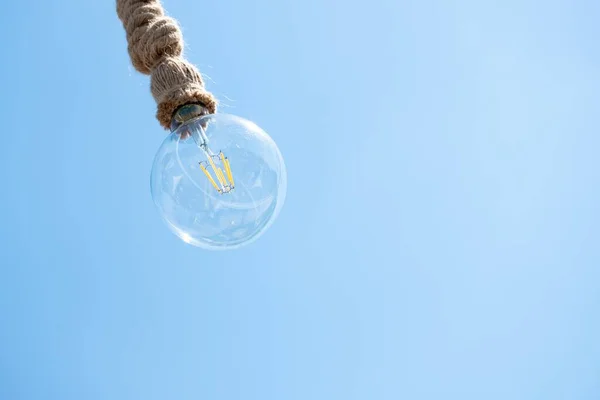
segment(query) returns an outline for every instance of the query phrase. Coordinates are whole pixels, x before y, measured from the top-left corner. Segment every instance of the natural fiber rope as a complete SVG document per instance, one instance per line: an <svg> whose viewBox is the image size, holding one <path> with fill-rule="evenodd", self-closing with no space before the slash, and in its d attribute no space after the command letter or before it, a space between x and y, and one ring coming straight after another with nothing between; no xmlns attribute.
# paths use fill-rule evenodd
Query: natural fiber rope
<svg viewBox="0 0 600 400"><path fill-rule="evenodd" d="M133 66L141 73L151 75L151 92L158 105L156 117L165 129L169 128L172 116L178 107L190 103L201 103L212 113L216 112L217 103L213 95L204 89L204 84L200 73L197 68L182 57L183 45L183 39L180 28L175 20L164 15L164 11L159 0L117 0L117 13L126 31L128 44L128 50Z"/></svg>

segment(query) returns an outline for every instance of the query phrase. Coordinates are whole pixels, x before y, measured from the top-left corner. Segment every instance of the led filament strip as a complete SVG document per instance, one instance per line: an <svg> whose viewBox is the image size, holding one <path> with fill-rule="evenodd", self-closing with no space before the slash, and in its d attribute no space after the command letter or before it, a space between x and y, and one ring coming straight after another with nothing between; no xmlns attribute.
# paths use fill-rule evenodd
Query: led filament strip
<svg viewBox="0 0 600 400"><path fill-rule="evenodd" d="M235 184L233 178L230 165L228 158L224 156L223 152L220 152L218 156L208 154L208 161L199 162L200 168L206 176L209 181L218 192L222 194L224 193L228 193L235 188ZM220 160L225 171L225 173L221 167L217 166L212 157L216 158L217 162ZM217 180L216 182L208 168L210 166Z"/></svg>

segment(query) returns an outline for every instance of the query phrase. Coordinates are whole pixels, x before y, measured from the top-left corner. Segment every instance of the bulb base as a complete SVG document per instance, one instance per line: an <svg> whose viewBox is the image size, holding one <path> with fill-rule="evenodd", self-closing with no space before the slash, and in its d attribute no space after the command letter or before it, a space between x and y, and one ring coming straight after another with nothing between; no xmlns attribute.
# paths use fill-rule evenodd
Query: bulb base
<svg viewBox="0 0 600 400"><path fill-rule="evenodd" d="M180 107L175 111L171 120L170 128L171 132L175 132L178 128L186 122L192 119L211 114L207 107L200 103L189 103Z"/></svg>

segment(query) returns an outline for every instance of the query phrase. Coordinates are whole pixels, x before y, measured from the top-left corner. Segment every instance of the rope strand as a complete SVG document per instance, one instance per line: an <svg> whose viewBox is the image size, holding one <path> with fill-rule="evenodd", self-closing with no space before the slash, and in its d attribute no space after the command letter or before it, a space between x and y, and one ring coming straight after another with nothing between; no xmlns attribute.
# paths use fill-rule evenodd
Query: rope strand
<svg viewBox="0 0 600 400"><path fill-rule="evenodd" d="M180 28L175 20L165 15L164 10L159 0L117 0L117 13L125 29L128 43L128 50L132 64L137 71L151 76L151 92L157 104L157 119L165 129L169 129L172 116L178 107L190 103L201 103L212 113L216 112L217 102L213 95L205 89L201 74L196 67L182 57L184 43Z"/></svg>

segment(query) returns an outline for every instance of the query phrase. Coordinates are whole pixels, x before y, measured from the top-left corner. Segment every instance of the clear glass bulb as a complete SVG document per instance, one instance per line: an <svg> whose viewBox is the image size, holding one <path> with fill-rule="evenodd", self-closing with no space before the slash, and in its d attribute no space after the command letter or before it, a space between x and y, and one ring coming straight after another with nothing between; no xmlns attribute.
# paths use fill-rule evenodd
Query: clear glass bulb
<svg viewBox="0 0 600 400"><path fill-rule="evenodd" d="M242 118L226 114L208 114L202 105L190 104L180 108L173 117L170 134L165 140L155 156L151 176L151 190L153 199L161 215L171 230L187 243L207 249L222 249L235 248L254 241L271 225L282 207L286 196L287 182L286 171L283 159L275 143L270 136L255 124Z"/></svg>

